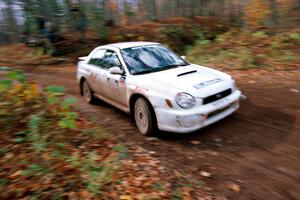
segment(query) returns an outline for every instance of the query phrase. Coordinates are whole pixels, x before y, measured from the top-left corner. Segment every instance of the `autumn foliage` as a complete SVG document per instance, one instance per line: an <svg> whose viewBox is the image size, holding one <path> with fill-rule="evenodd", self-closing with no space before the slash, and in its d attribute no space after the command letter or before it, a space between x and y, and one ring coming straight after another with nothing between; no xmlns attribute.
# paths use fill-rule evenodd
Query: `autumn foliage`
<svg viewBox="0 0 300 200"><path fill-rule="evenodd" d="M300 66L299 50L300 38L300 32L296 30L285 33L274 35L269 35L267 32L259 31L251 33L238 29L233 29L224 34L220 34L213 42L207 39L207 38L200 34L194 46L187 50L187 56L192 63L196 63L202 65L231 69L249 69L258 68L269 69L296 68Z"/></svg>
<svg viewBox="0 0 300 200"><path fill-rule="evenodd" d="M264 23L266 19L270 14L270 6L268 2L269 1L261 0L252 0L246 5L245 12L245 16L244 16L247 26L252 29L256 29L264 27Z"/></svg>
<svg viewBox="0 0 300 200"><path fill-rule="evenodd" d="M43 89L38 87L35 83L28 81L26 77L21 70L13 70L9 68L1 68L7 72L0 72L0 100L1 104L0 111L0 199L121 199L125 200L138 199L191 199L196 196L209 197L209 193L204 190L204 183L200 180L192 180L182 175L177 171L165 167L163 163L156 158L156 152L150 152L136 145L127 147L119 143L105 130L97 125L94 121L84 119L73 107L76 103L76 98L64 98L64 88L60 86L49 86Z"/></svg>

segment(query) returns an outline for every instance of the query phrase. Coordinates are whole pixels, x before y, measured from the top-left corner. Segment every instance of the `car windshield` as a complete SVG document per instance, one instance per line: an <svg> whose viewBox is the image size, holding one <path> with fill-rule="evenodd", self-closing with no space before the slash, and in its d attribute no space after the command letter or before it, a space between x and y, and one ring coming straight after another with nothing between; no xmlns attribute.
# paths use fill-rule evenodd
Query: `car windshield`
<svg viewBox="0 0 300 200"><path fill-rule="evenodd" d="M170 50L165 47L161 45L147 45L143 46L128 48L121 50L122 55L130 73L134 75L144 74L154 72L165 70L177 67L185 66L189 64L183 60Z"/></svg>

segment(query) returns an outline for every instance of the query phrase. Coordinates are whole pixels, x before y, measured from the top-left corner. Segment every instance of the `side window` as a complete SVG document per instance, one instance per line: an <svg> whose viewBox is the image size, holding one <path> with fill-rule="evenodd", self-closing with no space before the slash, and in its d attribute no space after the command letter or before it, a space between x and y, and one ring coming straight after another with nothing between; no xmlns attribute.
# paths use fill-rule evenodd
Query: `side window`
<svg viewBox="0 0 300 200"><path fill-rule="evenodd" d="M90 58L89 64L92 64L100 67L106 69L108 69L112 67L118 66L122 69L121 64L118 57L116 52L109 50L98 50L93 54L91 60Z"/></svg>
<svg viewBox="0 0 300 200"><path fill-rule="evenodd" d="M92 56L89 62L89 64L91 64L101 67L101 64L104 58L106 50L100 50L102 49L98 50L97 50Z"/></svg>

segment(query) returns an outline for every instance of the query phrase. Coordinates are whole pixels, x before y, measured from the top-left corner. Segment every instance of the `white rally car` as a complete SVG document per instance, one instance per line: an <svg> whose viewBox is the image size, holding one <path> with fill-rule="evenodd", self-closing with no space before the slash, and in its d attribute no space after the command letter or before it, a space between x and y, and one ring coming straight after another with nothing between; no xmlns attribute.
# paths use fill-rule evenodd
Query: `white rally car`
<svg viewBox="0 0 300 200"><path fill-rule="evenodd" d="M235 82L230 75L224 73L213 69L188 63L184 57L180 57L170 50L161 44L149 42L125 42L100 46L94 49L88 56L79 58L77 73L77 79L80 87L80 91L86 101L91 103L96 97L130 114L132 118L135 122L140 132L145 135L151 135L157 127L160 130L172 132L185 133L191 132L211 124L220 120L231 114L239 108L239 100L241 96L241 92L237 89Z"/></svg>

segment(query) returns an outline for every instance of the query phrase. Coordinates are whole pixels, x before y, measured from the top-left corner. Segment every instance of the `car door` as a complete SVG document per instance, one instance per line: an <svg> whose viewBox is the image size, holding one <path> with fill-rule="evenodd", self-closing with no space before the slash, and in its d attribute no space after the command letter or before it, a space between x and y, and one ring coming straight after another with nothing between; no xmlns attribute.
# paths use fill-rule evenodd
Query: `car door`
<svg viewBox="0 0 300 200"><path fill-rule="evenodd" d="M108 69L105 68L103 64L103 61L105 57L106 49L99 49L94 53L93 54L88 62L89 67L88 69L90 73L90 74L88 77L88 81L91 87L94 92L101 95L101 96L105 96L106 90L106 74L108 73Z"/></svg>
<svg viewBox="0 0 300 200"><path fill-rule="evenodd" d="M106 53L103 63L108 69L112 67L119 67L124 73L123 75L107 73L106 81L107 93L107 97L113 101L124 106L126 106L126 101L127 103L126 96L127 94L126 79L124 68L121 63L119 58L116 52L112 50L107 50Z"/></svg>

